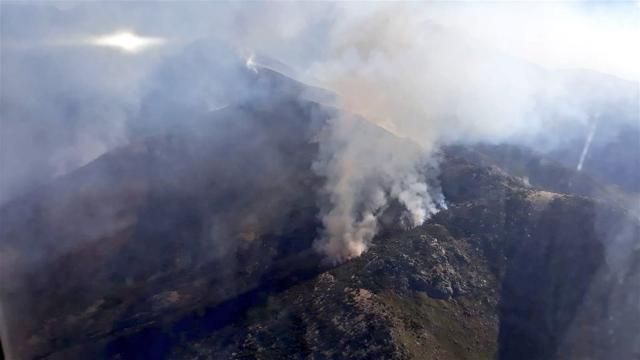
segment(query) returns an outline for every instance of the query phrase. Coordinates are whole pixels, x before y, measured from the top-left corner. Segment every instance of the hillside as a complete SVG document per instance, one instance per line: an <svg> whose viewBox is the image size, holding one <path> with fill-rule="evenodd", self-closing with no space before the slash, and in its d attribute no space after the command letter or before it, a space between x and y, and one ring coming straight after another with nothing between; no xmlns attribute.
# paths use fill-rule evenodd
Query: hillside
<svg viewBox="0 0 640 360"><path fill-rule="evenodd" d="M277 73L264 71L254 79L256 86L279 89L174 126L106 154L86 166L8 204L0 210L0 293L9 330L5 350L15 358L84 359L89 358L151 359L236 358L278 359L323 358L473 359L632 358L640 354L638 298L640 255L640 224L626 209L602 194L599 182L526 152L523 160L504 161L505 149L461 147L444 148L439 179L449 206L419 227L408 230L398 225L399 203L382 215L382 230L364 256L333 267L311 248L320 226L318 215L319 189L324 180L311 170L318 149L313 137L337 111L299 95L309 89ZM349 120L402 147L402 140L358 118ZM516 170L518 164L525 168L533 186ZM566 186L566 177L579 179Z"/></svg>

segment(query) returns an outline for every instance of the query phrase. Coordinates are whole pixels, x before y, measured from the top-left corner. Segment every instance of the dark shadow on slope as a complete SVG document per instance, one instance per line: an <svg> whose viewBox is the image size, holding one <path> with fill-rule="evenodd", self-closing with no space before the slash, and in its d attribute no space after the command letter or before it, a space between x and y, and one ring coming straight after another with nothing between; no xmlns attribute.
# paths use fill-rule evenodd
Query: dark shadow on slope
<svg viewBox="0 0 640 360"><path fill-rule="evenodd" d="M604 246L595 227L595 212L593 203L585 199L577 198L561 198L551 201L536 219L532 219L530 233L513 244L503 281L500 304L499 359L557 359L557 351L578 309L582 304L598 270L604 263Z"/></svg>
<svg viewBox="0 0 640 360"><path fill-rule="evenodd" d="M190 314L171 324L160 324L147 327L129 336L121 336L109 342L105 348L107 358L139 359L165 359L173 349L181 343L197 340L234 323L241 322L248 310L265 302L270 295L279 293L301 282L312 278L323 270L320 257L314 252L309 250L291 257L271 270L263 276L259 286L215 306L207 307Z"/></svg>

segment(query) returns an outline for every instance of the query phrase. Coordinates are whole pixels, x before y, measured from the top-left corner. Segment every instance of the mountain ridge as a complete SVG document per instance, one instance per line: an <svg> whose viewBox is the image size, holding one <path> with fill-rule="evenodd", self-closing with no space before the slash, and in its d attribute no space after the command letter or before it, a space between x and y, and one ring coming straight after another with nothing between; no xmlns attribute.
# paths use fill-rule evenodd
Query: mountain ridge
<svg viewBox="0 0 640 360"><path fill-rule="evenodd" d="M403 206L394 202L380 218L381 231L363 256L333 267L312 249L320 227L317 198L323 179L311 170L317 147L314 137L325 121L338 113L336 109L298 98L295 85L279 95L231 106L116 150L41 189L0 209L2 255L19 257L12 263L3 261L1 292L6 319L12 328L6 350L18 357L61 359L82 358L372 358L563 358L568 354L595 354L599 359L611 354L635 356L633 324L620 321L620 317L638 317L628 301L637 294L620 292L616 286L633 287L640 279L632 272L640 260L636 249L625 258L629 265L613 269L607 241L627 228L618 242L626 248L637 249L639 222L619 206L588 198L600 196L600 184L583 179L584 187L571 187L565 182L575 173L530 155L509 163L510 148L445 147L438 180L449 206L418 227L406 230L398 220ZM392 134L357 117L352 120L399 144ZM612 328L628 330L623 347L607 332ZM603 303L617 304L604 312L615 320L601 320L598 315ZM616 276L626 277L631 285L614 285ZM521 178L528 175L536 189ZM534 165L515 171L521 163ZM587 337L580 330L591 329Z"/></svg>

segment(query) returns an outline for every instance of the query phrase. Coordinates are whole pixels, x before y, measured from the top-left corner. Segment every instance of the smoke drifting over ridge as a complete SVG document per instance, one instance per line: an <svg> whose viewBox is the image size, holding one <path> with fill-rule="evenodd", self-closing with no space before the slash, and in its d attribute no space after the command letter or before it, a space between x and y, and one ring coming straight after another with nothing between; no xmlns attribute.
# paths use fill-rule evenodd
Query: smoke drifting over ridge
<svg viewBox="0 0 640 360"><path fill-rule="evenodd" d="M2 4L2 161L3 173L0 202L13 197L25 183L39 184L56 175L63 174L130 140L134 129L143 128L142 135L164 126L167 116L153 117L158 113L175 113L184 118L185 111L211 111L250 95L253 89L246 87L238 67L249 63L251 72L265 65L252 55L265 55L293 67L299 80L335 91L345 112L359 115L398 136L398 143L358 125L362 119L336 117L318 138L320 154L312 169L327 179L323 191L329 200L320 207L323 232L316 247L337 262L362 254L377 230L377 217L394 199L409 209L409 225L418 225L444 205L441 193L427 184L424 163L436 163L439 146L455 142L508 141L535 143L541 135L551 145L579 136L594 122L591 115L611 106L621 110L611 118L621 122L638 122L638 84L606 77L576 87L572 85L573 73L553 72L504 52L446 22L460 9L446 4L410 5L264 4L101 4ZM68 40L111 33L126 26L142 36L164 40L163 46L135 54L118 54ZM565 12L582 13L567 5L549 4ZM165 75L172 68L180 78ZM505 3L503 12L512 11ZM196 52L183 52L196 46Z"/></svg>
<svg viewBox="0 0 640 360"><path fill-rule="evenodd" d="M319 137L320 157L315 161L313 169L327 180L323 190L329 201L320 208L323 227L322 237L316 242L316 248L326 254L334 261L339 262L360 255L367 247L377 231L378 223L377 218L389 205L390 200L396 200L405 207L408 213L404 220L405 226L420 226L429 216L445 206L440 189L436 182L427 183L427 167L424 149L407 139L390 136L382 129L370 126L363 118L333 118Z"/></svg>

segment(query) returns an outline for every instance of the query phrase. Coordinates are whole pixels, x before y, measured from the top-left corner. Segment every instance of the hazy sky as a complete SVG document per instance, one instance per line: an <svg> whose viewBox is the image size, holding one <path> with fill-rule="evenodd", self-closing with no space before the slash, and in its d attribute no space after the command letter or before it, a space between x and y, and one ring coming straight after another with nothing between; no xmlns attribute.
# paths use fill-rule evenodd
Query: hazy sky
<svg viewBox="0 0 640 360"><path fill-rule="evenodd" d="M401 3L416 10L410 15L422 17L427 21L455 29L501 51L549 68L583 68L611 74L630 80L640 80L640 2L635 1L437 1L429 3ZM146 2L120 2L116 4L60 2L51 1L37 4L20 4L24 10L10 15L31 12L31 29L21 29L14 34L24 38L12 38L11 33L3 35L2 47L48 46L83 42L90 36L100 36L126 29L148 36L162 35L172 40L167 45L185 43L201 37L222 37L255 32L252 26L262 27L259 31L285 40L326 20L330 24L332 16L360 17L385 7L394 7L388 3L347 2L332 6L344 11L323 11L331 6L324 4L304 5L287 3L268 6L256 3L233 4L197 2L161 2L157 4ZM269 24L259 19L262 14L278 21ZM16 30L16 25L11 23L2 30ZM3 17L3 21L11 21L8 15ZM59 21L64 16L68 17L67 21Z"/></svg>
<svg viewBox="0 0 640 360"><path fill-rule="evenodd" d="M640 80L640 2L616 2L598 1L596 2L468 2L436 7L437 11L429 15L436 22L459 29L470 36L475 37L500 50L549 68L583 68L611 74L630 80Z"/></svg>
<svg viewBox="0 0 640 360"><path fill-rule="evenodd" d="M640 81L640 7L637 2L513 2L488 1L466 2L444 1L426 3L352 2L333 3L161 1L83 2L61 1L32 2L2 1L0 5L0 168L0 203L14 192L29 185L32 178L38 183L76 168L114 147L127 142L127 127L136 116L143 98L157 83L166 89L177 88L174 81L183 81L182 89L169 97L180 97L187 102L211 95L204 90L214 82L203 75L218 76L209 64L221 58L219 48L203 49L204 60L183 53L198 41L223 44L248 59L252 53L270 56L294 68L304 81L325 80L320 86L339 86L343 90L355 89L368 96L364 102L370 112L383 113L370 104L390 104L370 101L379 85L362 92L360 86L376 84L374 77L389 88L391 83L415 97L414 106L430 101L435 108L442 102L449 109L473 108L474 101L495 118L495 109L504 109L504 104L529 101L528 78L511 65L504 66L481 57L466 60L459 43L466 39L471 46L490 53L500 52L551 69L582 68L615 75L628 80ZM180 78L172 79L157 71L160 65L170 63L181 64L187 62ZM445 38L433 35L437 23L449 34L458 34ZM522 113L505 111L503 117L511 119ZM477 129L490 129L487 121L478 121ZM353 83L353 73L359 73L364 83ZM504 91L504 84L518 86L518 91ZM430 71L415 71L428 62ZM492 101L483 101L486 94L496 95ZM388 98L393 92L384 91L377 95ZM495 122L497 130L506 128L504 123ZM408 111L412 108L402 101L401 109ZM448 102L451 97L459 100L454 106ZM508 102L502 100L506 93L513 98ZM356 104L358 97L345 98ZM396 91L401 100L408 97ZM362 57L361 49L371 52Z"/></svg>

